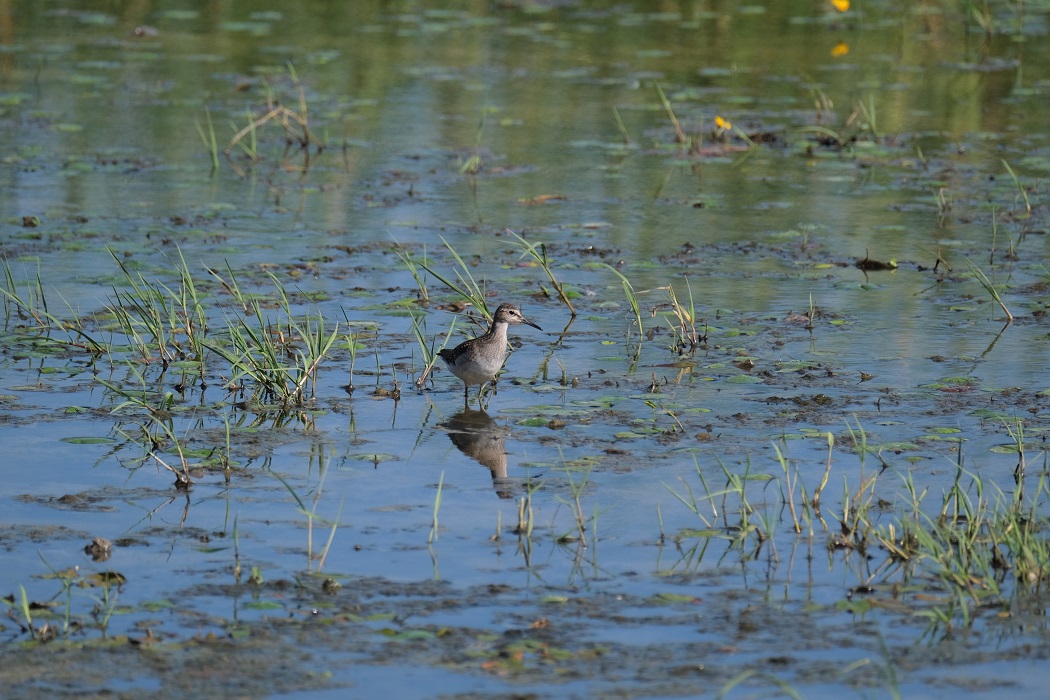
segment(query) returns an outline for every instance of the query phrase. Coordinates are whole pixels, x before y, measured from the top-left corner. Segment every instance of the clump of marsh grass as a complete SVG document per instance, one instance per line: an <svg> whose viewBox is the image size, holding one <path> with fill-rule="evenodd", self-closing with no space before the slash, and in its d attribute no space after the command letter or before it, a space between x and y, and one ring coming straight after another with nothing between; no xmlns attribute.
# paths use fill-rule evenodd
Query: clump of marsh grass
<svg viewBox="0 0 1050 700"><path fill-rule="evenodd" d="M533 497L542 486L542 482L534 482L529 480L526 485L525 495L521 496L516 503L517 509L517 523L512 532L518 536L518 551L524 559L526 567L531 566L532 538L536 522L536 518L533 506Z"/></svg>
<svg viewBox="0 0 1050 700"><path fill-rule="evenodd" d="M676 116L669 100L668 100L659 84L654 82L654 86L658 97L671 123L674 133L676 142L682 144L686 144L689 140L684 131L679 120Z"/></svg>
<svg viewBox="0 0 1050 700"><path fill-rule="evenodd" d="M39 578L58 581L62 589L48 600L39 601L31 599L24 585L19 585L18 596L10 595L0 598L0 602L8 607L7 618L32 640L42 642L61 638L66 639L78 634L82 634L86 628L93 627L105 634L111 617L117 610L117 602L121 586L126 582L126 577L118 572L110 570L100 571L87 571L75 566L62 569L55 568L40 554L40 558L49 573ZM78 613L75 599L85 597L91 602L90 612Z"/></svg>
<svg viewBox="0 0 1050 700"><path fill-rule="evenodd" d="M319 151L325 146L310 129L308 108L304 88L291 62L286 67L297 96L298 109L287 107L278 101L271 90L267 90L265 110L261 115L248 114L248 123L234 134L223 151L226 157L230 157L234 149L239 147L254 161L258 159L256 130L272 121L280 126L285 134L289 145L297 144L304 152L314 145ZM249 139L248 144L244 143L245 138Z"/></svg>
<svg viewBox="0 0 1050 700"><path fill-rule="evenodd" d="M629 279L623 274L607 263L602 264L616 275L621 282L626 300L632 311L639 333L639 346L645 333L642 318L641 309L637 293Z"/></svg>
<svg viewBox="0 0 1050 700"><path fill-rule="evenodd" d="M702 120L695 136L691 138L687 135L674 111L672 106L659 84L654 82L654 87L661 105L667 115L673 129L675 142L686 146L690 155L700 155L703 150L703 125ZM755 143L746 132L720 116L716 116L713 134L716 138L724 140L729 133L733 133L745 143L749 154L755 147ZM623 133L622 122L619 124Z"/></svg>
<svg viewBox="0 0 1050 700"><path fill-rule="evenodd" d="M195 121L195 125L205 147L209 153L211 164L212 174L218 169L219 163L218 157L219 151L214 126L211 117L210 110L205 109L205 114L207 127L207 131L199 122Z"/></svg>
<svg viewBox="0 0 1050 700"><path fill-rule="evenodd" d="M267 273L276 291L276 314L256 295L245 294L227 263L227 278L209 267L208 272L221 283L240 308L226 316L223 332L211 333L210 309L181 252L174 265L178 282L173 285L146 279L141 273L135 272L110 251L124 278L123 288L115 289L106 310L124 341L118 345L133 359L115 360L149 366L156 363L164 370L176 362L193 367L203 389L209 355L223 358L231 366L226 381L227 387L251 394L249 402L278 404L283 408L297 408L314 395L317 371L339 337L340 323L330 326L321 315L300 315L294 311L287 290L274 274ZM152 411L155 407L143 398L140 408ZM143 396L148 392L145 377L139 376ZM121 393L115 383L109 381L106 388ZM186 387L185 375L177 387Z"/></svg>
<svg viewBox="0 0 1050 700"><path fill-rule="evenodd" d="M33 321L34 326L27 326L22 329L33 334L35 338L43 338L66 347L87 351L94 358L102 357L109 352L109 348L86 332L83 321L67 302L66 306L73 320L64 320L50 311L39 270L32 279L27 279L24 289L19 288L8 261L3 260L3 286L0 286L0 294L4 301L5 326L10 327L14 317L23 322ZM64 332L67 339L63 341L50 337L54 331Z"/></svg>
<svg viewBox="0 0 1050 700"><path fill-rule="evenodd" d="M123 290L113 289L113 299L107 310L115 318L123 335L127 338L143 363L159 362L166 369L173 361L190 360L199 363L203 377L204 341L209 330L205 306L181 251L175 266L180 282L173 288L158 281L148 281L139 273L133 273L111 248L109 252L121 271L127 288Z"/></svg>
<svg viewBox="0 0 1050 700"><path fill-rule="evenodd" d="M353 381L354 372L358 350L364 349L364 345L359 341L363 331L359 331L357 334L349 332L345 335L344 340L350 357L350 361L348 371L348 384L344 387L347 393L352 394L355 388ZM343 309L343 316L347 328L353 327L353 324L347 315L345 309Z"/></svg>
<svg viewBox="0 0 1050 700"><path fill-rule="evenodd" d="M869 95L866 103L863 99L855 100L850 114L838 128L825 127L821 122L829 122L833 114L833 103L827 95L818 90L814 93L817 110L817 124L800 127L797 131L816 135L821 145L844 150L859 141L867 140L878 142L883 140L878 128L877 111L873 95Z"/></svg>
<svg viewBox="0 0 1050 700"><path fill-rule="evenodd" d="M219 467L228 479L231 465L230 414L220 411L226 430L225 455L218 446L205 451L185 449L188 432L201 428L206 417L192 426L178 428L177 417L185 411L185 394L196 381L202 397L210 376L223 375L228 388L242 394L232 410L274 403L279 414L307 422L307 413L300 409L317 393L317 373L341 335L341 324L329 324L320 313L300 313L283 284L272 274L268 276L276 291L267 298L245 292L227 263L225 276L208 268L236 304L221 319L180 251L171 262L175 281L151 279L109 250L120 274L101 311L80 318L69 308L73 320L65 320L52 310L39 274L25 284L18 283L10 265L5 262L0 279L0 291L9 330L40 348L50 343L89 352L95 380L103 387L114 414L131 414L132 420L113 427L117 436L142 449L142 456L123 463L134 469L151 460L174 476L176 488L189 489L199 471ZM110 374L101 376L96 361L104 357L110 362ZM346 336L353 361L358 344L355 335ZM105 342L98 340L100 332L111 335ZM165 377L174 366L179 377Z"/></svg>
<svg viewBox="0 0 1050 700"><path fill-rule="evenodd" d="M486 125L488 110L487 108L482 110L478 125L475 134L471 155L467 160L462 163L459 169L460 174L476 175L480 171L482 164L482 160L480 154L481 143Z"/></svg>
<svg viewBox="0 0 1050 700"><path fill-rule="evenodd" d="M241 288L235 274L230 266L227 260L225 264L227 274L226 278L222 277L216 269L205 267L205 269L226 291L230 296L240 307L242 311L246 313L250 311L249 297Z"/></svg>
<svg viewBox="0 0 1050 700"><path fill-rule="evenodd" d="M888 584L907 595L909 580L935 581L940 593L917 608L917 615L928 619L928 635L969 626L980 611L991 608L1008 611L1043 593L1050 582L1050 544L1044 535L1050 528L1050 454L1046 455L1036 484L1008 495L975 470L966 467L961 449L955 461L955 478L937 498L928 489L918 490L910 473L896 483L878 479L887 472L886 462L878 474L865 474L865 455L878 455L860 422L846 426L861 468L857 477L852 467L842 477L841 511L833 517L841 529L836 533L828 532L827 549L857 563L861 583L853 590L871 593ZM695 494L685 479L682 490L664 486L703 522L701 529L684 528L674 537L686 565L698 565L713 539L726 539L728 551L739 547L752 536L760 548L780 524L785 524L799 539L808 520L811 538L814 520L823 524L820 496L832 473L834 440L828 432L828 461L819 485L809 495L798 470L778 444L773 446L783 477L753 472L748 461L742 473L722 465L726 485L713 490L694 456L703 493ZM747 484L762 484L780 480L781 514L757 504ZM1017 448L1019 468L1024 463L1023 426L1019 420L1005 425ZM681 542L695 538L699 542L688 550L681 550Z"/></svg>
<svg viewBox="0 0 1050 700"><path fill-rule="evenodd" d="M424 364L423 371L416 381L417 388L422 389L440 355L440 351L447 345L456 325L454 316L440 348L437 345L437 336L428 344L426 339L425 316L413 315L413 332L418 344Z"/></svg>
<svg viewBox="0 0 1050 700"><path fill-rule="evenodd" d="M479 311L487 320L491 320L491 313L487 307L484 290L471 273L468 265L452 245L442 237L442 241L454 260L455 264L455 280L437 271L432 265L425 261L417 261L416 264L435 278L473 307Z"/></svg>
<svg viewBox="0 0 1050 700"><path fill-rule="evenodd" d="M720 490L712 490L694 454L695 469L703 488L703 494L698 498L688 483L683 480L684 492L678 492L665 483L664 487L700 519L704 526L701 530L687 529L679 532L675 539L679 544L684 538L696 537L707 539L714 537L725 539L731 549L742 550L753 535L756 542L756 552L772 537L775 521L767 508L760 512L750 499L748 489L751 484L767 484L775 478L768 474L753 472L750 459L746 460L744 473L735 473L719 459L718 464L726 481Z"/></svg>
<svg viewBox="0 0 1050 700"><path fill-rule="evenodd" d="M612 111L617 128L625 145L629 145L632 141L629 133L623 121L617 108L613 106Z"/></svg>
<svg viewBox="0 0 1050 700"><path fill-rule="evenodd" d="M702 336L696 329L696 314L691 287L687 277L685 281L689 297L688 304L682 303L678 298L672 285L660 288L666 292L671 311L677 321L677 325L671 325L673 340L671 347L672 352L681 355L694 352L701 342L706 341L706 333Z"/></svg>
<svg viewBox="0 0 1050 700"><path fill-rule="evenodd" d="M258 299L253 299L250 303L252 322L243 317L231 320L228 324L226 342L208 341L207 347L228 362L232 373L226 384L231 388L240 387L244 378L254 383L253 397L263 403L276 403L286 408L302 406L307 399L313 396L318 368L339 338L339 323L328 332L324 317L320 314L299 317L293 312L287 292L282 283L270 272L269 277L277 290L279 315L272 319L267 317Z"/></svg>
<svg viewBox="0 0 1050 700"><path fill-rule="evenodd" d="M35 626L33 610L34 606L31 602L24 586L19 584L20 596L17 600L4 598L0 598L0 600L11 609L8 616L23 632L28 633L31 639L45 640L55 636L54 629L47 623L38 628ZM20 619L15 616L16 612L21 615Z"/></svg>
<svg viewBox="0 0 1050 700"><path fill-rule="evenodd" d="M416 262L409 251L400 244L395 241L395 245L394 252L405 267L411 274L417 285L419 301L425 303L429 302L429 293L425 277L420 271L421 265ZM427 265L426 249L424 245L423 251L422 266Z"/></svg>
<svg viewBox="0 0 1050 700"><path fill-rule="evenodd" d="M544 269L559 297L569 310L571 314L575 319L576 312L562 283L556 279L552 269L552 262L548 256L546 244L542 242L530 243L522 236L506 228L506 232L513 236L523 251L522 257L529 256ZM549 296L548 291L544 289L544 293Z"/></svg>
<svg viewBox="0 0 1050 700"><path fill-rule="evenodd" d="M1032 207L1027 192L1013 169L1005 159L1002 159L1001 162L1011 177L1015 186L1018 191L1018 198L1024 203L1025 213L1025 217L1029 217L1032 212Z"/></svg>
<svg viewBox="0 0 1050 700"><path fill-rule="evenodd" d="M1014 317L1004 302L998 289L981 268L971 261L966 260L972 275L985 290L993 300L997 303L1006 315L1007 325L1013 322Z"/></svg>

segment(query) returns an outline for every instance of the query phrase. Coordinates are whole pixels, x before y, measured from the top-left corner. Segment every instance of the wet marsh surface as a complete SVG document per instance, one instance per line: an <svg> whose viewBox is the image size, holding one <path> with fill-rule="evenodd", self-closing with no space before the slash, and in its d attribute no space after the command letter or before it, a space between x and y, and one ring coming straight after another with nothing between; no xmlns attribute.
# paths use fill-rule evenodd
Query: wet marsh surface
<svg viewBox="0 0 1050 700"><path fill-rule="evenodd" d="M1050 311L1046 192L1050 9L1039 3L866 4L840 12L830 3L464 3L448 11L420 3L227 3L190 11L163 3L112 3L100 12L71 3L19 3L6 12L0 63L3 295L0 361L2 680L12 697L165 694L479 696L656 697L711 695L1038 697L1047 680L1047 433L1050 429ZM464 408L461 383L439 363L420 385L430 354L481 332L487 322L441 279L463 287L476 280L489 310L509 300L545 330L511 327L512 351L495 390Z"/></svg>

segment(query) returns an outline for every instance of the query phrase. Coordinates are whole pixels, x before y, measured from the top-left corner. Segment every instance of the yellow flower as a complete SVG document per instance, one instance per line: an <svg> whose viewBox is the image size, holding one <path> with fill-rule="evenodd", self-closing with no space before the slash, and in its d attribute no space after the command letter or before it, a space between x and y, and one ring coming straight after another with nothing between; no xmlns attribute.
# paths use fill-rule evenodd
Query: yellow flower
<svg viewBox="0 0 1050 700"><path fill-rule="evenodd" d="M718 129L723 130L727 130L732 129L732 124L728 121L724 119L720 116L715 116L715 124Z"/></svg>
<svg viewBox="0 0 1050 700"><path fill-rule="evenodd" d="M837 11L841 12L845 12L849 10L850 6L849 0L831 0L832 4Z"/></svg>
<svg viewBox="0 0 1050 700"><path fill-rule="evenodd" d="M840 57L845 55L849 53L849 47L847 43L841 41L835 45L831 51L832 57Z"/></svg>

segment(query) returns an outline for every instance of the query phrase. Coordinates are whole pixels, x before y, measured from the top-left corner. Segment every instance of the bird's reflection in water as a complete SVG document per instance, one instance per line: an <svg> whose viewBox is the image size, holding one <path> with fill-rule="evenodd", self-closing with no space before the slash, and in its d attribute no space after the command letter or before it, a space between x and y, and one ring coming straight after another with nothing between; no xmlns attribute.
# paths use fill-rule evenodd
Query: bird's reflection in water
<svg viewBox="0 0 1050 700"><path fill-rule="evenodd" d="M497 495L504 499L512 498L513 481L507 478L507 455L505 444L508 429L500 426L483 410L474 410L466 408L439 425L447 430L452 442L462 453L478 462L490 470Z"/></svg>

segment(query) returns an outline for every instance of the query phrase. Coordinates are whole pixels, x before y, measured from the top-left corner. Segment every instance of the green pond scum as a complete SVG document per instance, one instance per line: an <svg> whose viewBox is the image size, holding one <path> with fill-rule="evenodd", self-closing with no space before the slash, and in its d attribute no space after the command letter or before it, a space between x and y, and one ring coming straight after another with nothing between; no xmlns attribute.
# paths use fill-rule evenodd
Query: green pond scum
<svg viewBox="0 0 1050 700"><path fill-rule="evenodd" d="M0 440L0 638L4 697L362 696L433 697L1041 697L1046 686L1050 560L1050 241L1048 229L1050 6L1036 2L553 2L230 2L187 9L162 0L86 9L72 2L15 0L0 16ZM483 334L502 301L545 329L508 335L509 363L473 406L463 407L462 382L436 361L441 351Z"/></svg>

